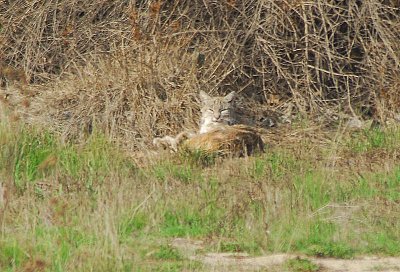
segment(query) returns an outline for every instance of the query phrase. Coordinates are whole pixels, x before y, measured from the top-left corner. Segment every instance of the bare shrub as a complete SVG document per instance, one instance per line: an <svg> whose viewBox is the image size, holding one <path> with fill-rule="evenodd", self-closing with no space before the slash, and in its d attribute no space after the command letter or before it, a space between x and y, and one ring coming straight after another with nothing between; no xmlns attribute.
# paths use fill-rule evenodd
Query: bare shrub
<svg viewBox="0 0 400 272"><path fill-rule="evenodd" d="M354 115L361 114L383 119L398 111L400 104L398 97L400 58L400 6L398 1L356 0L347 1L317 0L313 1L293 0L272 1L248 0L205 1L201 0L155 1L148 0L138 1L24 1L3 1L0 5L0 46L2 62L23 69L31 83L44 82L59 75L55 88L53 83L41 88L46 105L54 110L59 121L61 112L68 112L66 119L73 118L74 129L78 130L95 120L112 135L131 128L130 137L141 139L171 131L175 133L188 123L192 124L196 111L195 94L200 89L213 93L225 93L234 90L249 98L259 109L268 106L271 110L281 112L292 105L302 113L325 113L329 118L332 110ZM66 123L58 121L57 125L65 127ZM132 120L125 116L129 113L134 116Z"/></svg>
<svg viewBox="0 0 400 272"><path fill-rule="evenodd" d="M32 115L41 117L43 125L49 124L61 132L66 139L78 139L97 130L101 130L113 138L119 138L131 143L134 148L143 147L151 142L153 136L170 134L180 130L184 127L194 128L199 113L195 91L196 87L191 85L194 81L190 72L190 63L180 61L180 55L179 50L174 52L168 48L155 52L150 49L139 56L123 56L116 54L111 57L103 59L97 57L83 68L79 70L79 74L68 74L62 79L46 85L40 96L40 101L33 99L37 102L31 106ZM147 60L153 59L156 63Z"/></svg>

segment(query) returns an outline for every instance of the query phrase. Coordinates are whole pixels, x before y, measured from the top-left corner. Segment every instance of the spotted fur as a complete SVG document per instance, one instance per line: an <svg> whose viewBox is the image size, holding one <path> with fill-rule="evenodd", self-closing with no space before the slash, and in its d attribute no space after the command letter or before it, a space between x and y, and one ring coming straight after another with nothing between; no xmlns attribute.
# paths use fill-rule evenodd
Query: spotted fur
<svg viewBox="0 0 400 272"><path fill-rule="evenodd" d="M235 101L236 93L232 92L225 96L212 97L207 94L203 91L200 92L200 97L202 105L201 110L201 117L200 128L199 132L200 134L209 132L222 126L227 125L231 126L237 123L237 120L235 112Z"/></svg>

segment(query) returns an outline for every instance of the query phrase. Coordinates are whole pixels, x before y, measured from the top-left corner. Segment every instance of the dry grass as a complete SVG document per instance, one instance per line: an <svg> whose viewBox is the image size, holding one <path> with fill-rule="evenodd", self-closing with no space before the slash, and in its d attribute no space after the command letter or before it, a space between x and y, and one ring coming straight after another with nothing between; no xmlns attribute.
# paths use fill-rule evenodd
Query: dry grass
<svg viewBox="0 0 400 272"><path fill-rule="evenodd" d="M87 3L76 1L51 2L32 1L28 3L3 1L0 5L0 25L1 75L4 86L16 80L42 85L23 86L9 93L23 95L29 110L18 116L50 126L68 138L80 138L97 128L126 143L131 142L134 149L144 149L154 136L179 133L183 128L194 127L198 116L196 95L200 89L215 94L234 90L241 94L252 113L261 119L272 113L289 118L296 112L318 114L324 120L333 119L338 115L362 115L383 121L398 113L399 64L400 52L398 41L400 34L399 1L369 1L334 2L326 0L318 1L226 1L214 2L181 0L177 1L142 1L131 3L120 1L102 1Z"/></svg>
<svg viewBox="0 0 400 272"><path fill-rule="evenodd" d="M301 252L313 255L348 257L358 254L399 255L399 180L399 129L376 129L347 132L340 117L354 115L383 121L399 113L399 41L400 34L399 1L358 1L275 1L271 0L219 1L186 0L170 1L26 1L0 1L0 270L103 271L131 271L135 269L166 271L201 270L198 266L169 250L168 243L174 237L190 237L204 240L208 251L232 249L256 254L268 252ZM188 158L157 153L150 156L149 147L154 137L177 134L183 130L196 128L200 113L197 95L200 89L214 95L236 91L241 95L240 111L252 115L260 121L273 114L298 126L282 125L262 135L268 152L252 157L226 159L204 167L189 163ZM261 144L257 134L245 132L251 143ZM318 118L307 123L298 113ZM327 119L332 129L326 129Z"/></svg>
<svg viewBox="0 0 400 272"><path fill-rule="evenodd" d="M172 251L168 245L176 236L203 240L206 252L244 251L254 254L266 254L272 252L300 252L312 255L346 257L361 254L399 255L399 191L400 171L397 164L400 147L400 129L375 130L346 133L332 130L330 139L307 126L288 130L278 138L275 145L268 145L267 152L256 156L241 158L230 158L205 167L188 163L187 158L159 153L149 162L139 167L103 135L92 134L84 144L74 145L61 143L59 138L44 131L14 123L2 122L0 126L0 175L2 183L0 209L0 269L14 271L32 268L65 271L132 271L136 269L177 271L203 269L201 265L195 264ZM167 270L164 265L175 267Z"/></svg>

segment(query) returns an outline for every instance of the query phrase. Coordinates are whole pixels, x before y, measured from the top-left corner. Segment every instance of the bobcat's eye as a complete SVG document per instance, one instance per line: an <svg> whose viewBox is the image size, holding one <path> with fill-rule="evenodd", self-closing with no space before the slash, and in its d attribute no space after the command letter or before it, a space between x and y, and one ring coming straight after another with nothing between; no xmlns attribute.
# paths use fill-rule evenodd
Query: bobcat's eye
<svg viewBox="0 0 400 272"><path fill-rule="evenodd" d="M208 109L207 112L212 113L214 111L212 109Z"/></svg>
<svg viewBox="0 0 400 272"><path fill-rule="evenodd" d="M222 114L226 114L230 111L228 109L224 109L222 110L221 111Z"/></svg>

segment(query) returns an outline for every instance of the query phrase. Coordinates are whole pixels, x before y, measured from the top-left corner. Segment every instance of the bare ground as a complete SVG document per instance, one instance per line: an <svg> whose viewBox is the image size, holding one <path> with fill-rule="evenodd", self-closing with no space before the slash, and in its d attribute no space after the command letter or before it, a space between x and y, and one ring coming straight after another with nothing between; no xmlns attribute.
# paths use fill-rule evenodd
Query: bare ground
<svg viewBox="0 0 400 272"><path fill-rule="evenodd" d="M284 271L285 262L291 259L300 258L305 258L316 264L321 268L317 271L330 272L355 272L378 271L391 272L400 271L400 257L359 256L353 259L320 258L307 256L300 254L288 254L284 253L253 257L245 253L196 253L204 249L203 242L198 240L193 240L181 238L177 238L172 241L171 245L177 249L188 258L192 260L196 260L201 262L212 271Z"/></svg>

